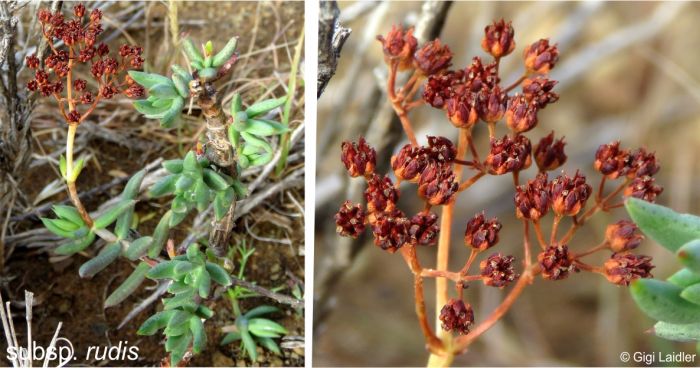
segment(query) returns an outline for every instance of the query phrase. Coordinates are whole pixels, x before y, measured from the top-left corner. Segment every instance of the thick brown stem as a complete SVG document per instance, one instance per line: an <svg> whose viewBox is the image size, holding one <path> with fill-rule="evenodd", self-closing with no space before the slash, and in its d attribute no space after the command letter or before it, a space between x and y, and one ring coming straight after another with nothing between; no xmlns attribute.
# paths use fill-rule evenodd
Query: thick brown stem
<svg viewBox="0 0 700 368"><path fill-rule="evenodd" d="M75 182L69 181L68 180L67 185L71 201L77 209L81 217L85 223L89 227L93 227L93 221L89 214L80 200Z"/></svg>

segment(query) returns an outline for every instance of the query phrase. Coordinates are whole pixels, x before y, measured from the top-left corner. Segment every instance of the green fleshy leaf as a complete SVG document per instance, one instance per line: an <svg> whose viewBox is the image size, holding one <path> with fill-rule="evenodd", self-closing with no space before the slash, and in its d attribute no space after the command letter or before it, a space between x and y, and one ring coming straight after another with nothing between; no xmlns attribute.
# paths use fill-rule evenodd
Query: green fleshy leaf
<svg viewBox="0 0 700 368"><path fill-rule="evenodd" d="M221 220L225 216L229 209L233 200L233 188L228 188L227 190L218 192L215 197L214 204L215 216L217 220Z"/></svg>
<svg viewBox="0 0 700 368"><path fill-rule="evenodd" d="M132 200L136 198L139 192L142 181L146 174L146 169L139 171L132 176L127 183L123 190L121 195L121 199L126 200Z"/></svg>
<svg viewBox="0 0 700 368"><path fill-rule="evenodd" d="M236 332L231 332L226 334L220 343L220 345L227 345L233 342L237 341L241 339L241 337L240 333Z"/></svg>
<svg viewBox="0 0 700 368"><path fill-rule="evenodd" d="M227 43L212 59L212 66L217 68L221 66L227 62L234 54L236 50L237 46L238 38L233 36Z"/></svg>
<svg viewBox="0 0 700 368"><path fill-rule="evenodd" d="M183 170L183 160L181 159L174 159L172 160L167 160L162 163L162 166L169 172L173 174L178 174L182 172Z"/></svg>
<svg viewBox="0 0 700 368"><path fill-rule="evenodd" d="M240 94L239 93L235 93L232 97L230 109L231 116L235 116L240 112L244 111L243 109L242 102L242 98Z"/></svg>
<svg viewBox="0 0 700 368"><path fill-rule="evenodd" d="M152 198L157 198L173 193L175 189L175 183L179 175L167 175L154 184L149 190L148 195Z"/></svg>
<svg viewBox="0 0 700 368"><path fill-rule="evenodd" d="M171 106L173 102L173 97L169 98L161 99L157 97L153 96L156 98L152 101L152 107L155 108L165 108L169 109ZM155 117L156 118L160 118L160 114Z"/></svg>
<svg viewBox="0 0 700 368"><path fill-rule="evenodd" d="M199 77L205 80L210 80L217 76L217 70L216 68L206 67L205 63L205 68L200 70L199 71Z"/></svg>
<svg viewBox="0 0 700 368"><path fill-rule="evenodd" d="M160 121L160 126L167 128L171 127L173 122L182 114L182 110L184 106L184 99L181 97L177 97L173 99L172 104L165 114L164 113Z"/></svg>
<svg viewBox="0 0 700 368"><path fill-rule="evenodd" d="M194 192L197 210L200 212L206 210L206 209L211 201L211 192L204 182L203 180L199 180L195 185Z"/></svg>
<svg viewBox="0 0 700 368"><path fill-rule="evenodd" d="M680 295L684 299L699 306L698 307L700 310L700 284L695 284L684 288Z"/></svg>
<svg viewBox="0 0 700 368"><path fill-rule="evenodd" d="M700 217L689 214L680 214L666 207L644 201L634 198L630 198L625 201L625 205L630 216L633 220L644 233L646 235L671 251L675 252L683 245L692 240L700 238Z"/></svg>
<svg viewBox="0 0 700 368"><path fill-rule="evenodd" d="M219 191L226 190L229 186L229 185L224 178L213 170L207 168L203 170L203 177L204 181L212 190Z"/></svg>
<svg viewBox="0 0 700 368"><path fill-rule="evenodd" d="M173 316L170 320L164 332L168 336L175 336L182 335L188 333L189 329L189 325L190 313L181 310L177 310Z"/></svg>
<svg viewBox="0 0 700 368"><path fill-rule="evenodd" d="M171 78L179 96L183 98L189 98L190 94L188 85L186 81L183 77L178 74L173 74Z"/></svg>
<svg viewBox="0 0 700 368"><path fill-rule="evenodd" d="M197 70L198 71L204 69L204 65L203 61L201 62L197 61L194 61L190 62L191 67Z"/></svg>
<svg viewBox="0 0 700 368"><path fill-rule="evenodd" d="M198 280L198 289L200 297L204 298L208 298L210 292L211 286L211 278L208 272L202 268Z"/></svg>
<svg viewBox="0 0 700 368"><path fill-rule="evenodd" d="M245 130L247 126L248 117L245 112L241 111L240 111L233 115L233 121L232 125L236 131L240 132L241 131Z"/></svg>
<svg viewBox="0 0 700 368"><path fill-rule="evenodd" d="M134 200L122 200L95 219L94 223L93 228L97 229L101 229L105 228L114 222L121 214L130 209L135 205L136 201Z"/></svg>
<svg viewBox="0 0 700 368"><path fill-rule="evenodd" d="M252 167L264 165L268 163L272 160L273 156L274 155L270 152L266 152L268 153L258 154L254 154L248 155L249 165Z"/></svg>
<svg viewBox="0 0 700 368"><path fill-rule="evenodd" d="M246 132L241 132L241 137L246 141L246 145L247 145L260 148L267 152L272 152L272 149L269 143L263 139L260 138L254 135L250 134Z"/></svg>
<svg viewBox="0 0 700 368"><path fill-rule="evenodd" d="M140 286L144 279L146 274L150 267L147 263L141 261L128 278L106 299L104 308L108 308L119 304L129 296Z"/></svg>
<svg viewBox="0 0 700 368"><path fill-rule="evenodd" d="M155 314L148 318L140 327L137 332L138 335L146 336L150 336L156 333L157 331L166 327L168 323L175 313L175 310L169 310L167 311L162 311Z"/></svg>
<svg viewBox="0 0 700 368"><path fill-rule="evenodd" d="M121 243L113 243L104 247L100 253L97 256L86 262L80 267L79 272L80 277L87 278L91 277L103 270L118 258L121 253Z"/></svg>
<svg viewBox="0 0 700 368"><path fill-rule="evenodd" d="M166 261L157 264L150 269L146 275L148 278L157 280L158 279L174 279L176 275L175 268L180 262L176 261Z"/></svg>
<svg viewBox="0 0 700 368"><path fill-rule="evenodd" d="M240 141L240 135L239 131L235 129L234 125L230 125L227 129L228 134L228 138L233 148L238 148Z"/></svg>
<svg viewBox="0 0 700 368"><path fill-rule="evenodd" d="M158 84L149 89L149 94L157 97L160 99L173 99L180 96L172 80L168 79L167 83Z"/></svg>
<svg viewBox="0 0 700 368"><path fill-rule="evenodd" d="M213 317L214 313L211 309L203 305L199 305L196 311L197 315L207 319Z"/></svg>
<svg viewBox="0 0 700 368"><path fill-rule="evenodd" d="M200 317L196 316L190 317L190 330L193 336L193 352L196 354L201 353L206 347L207 339L205 329Z"/></svg>
<svg viewBox="0 0 700 368"><path fill-rule="evenodd" d="M259 136L268 136L279 135L285 133L289 131L288 127L280 123L271 120L263 119L254 119L250 118L248 122L247 126L245 130L247 133L252 134Z"/></svg>
<svg viewBox="0 0 700 368"><path fill-rule="evenodd" d="M61 155L59 159L59 167L62 178L67 179L66 170L67 163L64 155Z"/></svg>
<svg viewBox="0 0 700 368"><path fill-rule="evenodd" d="M180 336L169 337L166 343L166 351L170 348L171 358L171 366L174 367L178 366L178 365L184 356L190 343L192 339L192 335L188 333ZM171 339L174 342L170 343Z"/></svg>
<svg viewBox="0 0 700 368"><path fill-rule="evenodd" d="M266 337L278 337L287 334L288 332L284 327L277 323L273 321L267 319L261 318L253 318L248 321L248 327L250 332L257 336Z"/></svg>
<svg viewBox="0 0 700 368"><path fill-rule="evenodd" d="M54 234L61 237L74 239L76 231L75 231L78 227L73 223L66 220L56 219L40 218L42 222L47 229ZM66 230L70 227L74 230Z"/></svg>
<svg viewBox="0 0 700 368"><path fill-rule="evenodd" d="M159 84L166 84L170 81L167 77L160 75L152 73L148 73L139 71L132 70L127 73L135 82L142 86L146 89L150 89L155 86Z"/></svg>
<svg viewBox="0 0 700 368"><path fill-rule="evenodd" d="M211 56L213 53L213 44L211 40L209 40L204 44L203 48L206 56Z"/></svg>
<svg viewBox="0 0 700 368"><path fill-rule="evenodd" d="M154 231L153 236L153 242L150 249L148 253L150 257L155 258L161 251L167 240L169 233L169 223L172 213L169 209L164 215L159 222Z"/></svg>
<svg viewBox="0 0 700 368"><path fill-rule="evenodd" d="M149 236L145 236L137 239L130 243L129 247L126 249L125 254L126 257L131 260L136 260L145 255L148 250L152 244L153 238Z"/></svg>
<svg viewBox="0 0 700 368"><path fill-rule="evenodd" d="M192 77L190 73L184 68L176 64L171 64L171 68L173 72L181 77L184 82L188 83L192 80Z"/></svg>
<svg viewBox="0 0 700 368"><path fill-rule="evenodd" d="M244 348L251 360L252 361L257 361L257 356L256 345L254 340L251 335L247 327L247 322L244 328L239 327L239 331ZM237 323L242 320L241 318L237 318Z"/></svg>
<svg viewBox="0 0 700 368"><path fill-rule="evenodd" d="M203 63L204 59L202 55L190 39L185 39L182 44L183 50L191 62Z"/></svg>
<svg viewBox="0 0 700 368"><path fill-rule="evenodd" d="M186 175L181 175L178 179L175 184L176 191L181 192L183 192L189 189L194 185L195 181L193 178Z"/></svg>
<svg viewBox="0 0 700 368"><path fill-rule="evenodd" d="M189 212L190 211L181 212L181 213L173 211L169 221L168 226L171 228L173 228L180 224L187 216Z"/></svg>
<svg viewBox="0 0 700 368"><path fill-rule="evenodd" d="M151 118L156 119L163 117L170 107L170 104L160 107L155 107L152 103L147 100L137 100L133 102L134 108L139 112Z"/></svg>
<svg viewBox="0 0 700 368"><path fill-rule="evenodd" d="M227 272L222 267L217 264L211 262L207 262L205 266L206 270L214 281L219 284L223 286L227 286L231 285L231 280Z"/></svg>
<svg viewBox="0 0 700 368"><path fill-rule="evenodd" d="M71 206L61 205L54 205L52 208L57 217L69 221L74 224L78 225L78 227L84 226L84 222L78 211L75 207Z"/></svg>
<svg viewBox="0 0 700 368"><path fill-rule="evenodd" d="M696 284L700 283L700 273L695 273L687 268L683 268L667 279L667 281L673 284L681 287L685 287Z"/></svg>
<svg viewBox="0 0 700 368"><path fill-rule="evenodd" d="M632 282L630 289L633 298L641 310L650 317L660 321L682 324L700 322L700 308L696 305L685 300L679 296L683 289L673 284L658 280L652 279L639 279Z"/></svg>
<svg viewBox="0 0 700 368"><path fill-rule="evenodd" d="M264 114L276 108L282 106L286 102L287 98L285 95L284 97L273 99L264 100L254 104L247 109L246 108L246 113L250 119L251 118Z"/></svg>
<svg viewBox="0 0 700 368"><path fill-rule="evenodd" d="M189 151L186 155L183 161L183 168L185 172L199 173L202 169L197 160L196 155L194 151Z"/></svg>
<svg viewBox="0 0 700 368"><path fill-rule="evenodd" d="M73 170L69 178L69 181L73 182L77 181L77 179L80 174L81 173L85 163L84 158L79 158L76 162L73 168Z"/></svg>
<svg viewBox="0 0 700 368"><path fill-rule="evenodd" d="M676 254L680 262L687 268L695 272L700 273L700 239L695 239L685 244L679 248Z"/></svg>
<svg viewBox="0 0 700 368"><path fill-rule="evenodd" d="M264 337L258 337L257 339L258 341L263 347L272 352L276 355L281 355L281 352L278 345L277 344L272 338Z"/></svg>
<svg viewBox="0 0 700 368"><path fill-rule="evenodd" d="M96 236L94 232L89 232L86 236L80 239L74 240L55 249L54 252L60 255L71 255L84 250L94 242Z"/></svg>
<svg viewBox="0 0 700 368"><path fill-rule="evenodd" d="M700 340L700 323L684 324L675 324L664 322L657 322L654 327L654 332L656 336L669 340L683 342L697 341Z"/></svg>
<svg viewBox="0 0 700 368"><path fill-rule="evenodd" d="M266 305L262 305L254 308L244 314L245 317L249 319L261 316L266 314L278 312L280 310L279 309L273 306Z"/></svg>

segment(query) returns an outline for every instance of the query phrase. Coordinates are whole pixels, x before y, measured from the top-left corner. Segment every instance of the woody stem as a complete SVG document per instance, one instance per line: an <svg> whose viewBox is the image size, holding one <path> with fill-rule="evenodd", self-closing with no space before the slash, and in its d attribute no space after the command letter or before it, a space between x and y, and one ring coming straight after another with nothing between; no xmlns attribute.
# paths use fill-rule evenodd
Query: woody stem
<svg viewBox="0 0 700 368"><path fill-rule="evenodd" d="M544 250L547 246L547 244L544 238L539 221L535 220L533 222L536 235L537 238L541 248Z"/></svg>

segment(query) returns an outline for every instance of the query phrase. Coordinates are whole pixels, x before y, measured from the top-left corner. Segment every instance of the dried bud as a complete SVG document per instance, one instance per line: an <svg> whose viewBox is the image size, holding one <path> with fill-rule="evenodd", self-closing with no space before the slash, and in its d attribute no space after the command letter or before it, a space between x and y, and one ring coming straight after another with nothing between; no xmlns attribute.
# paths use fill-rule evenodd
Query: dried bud
<svg viewBox="0 0 700 368"><path fill-rule="evenodd" d="M368 181L368 185L365 191L365 197L367 204L367 209L369 213L382 212L386 211L389 212L394 209L399 197L399 193L388 176L383 177L377 174L373 174Z"/></svg>
<svg viewBox="0 0 700 368"><path fill-rule="evenodd" d="M387 251L393 253L410 241L410 237L408 233L410 222L400 210L393 211L379 214L372 225L372 231L375 239L374 243L382 249Z"/></svg>
<svg viewBox="0 0 700 368"><path fill-rule="evenodd" d="M417 182L421 173L425 170L430 161L428 154L420 147L416 147L410 144L406 144L398 153L398 154L391 157L391 165L397 178L413 182Z"/></svg>
<svg viewBox="0 0 700 368"><path fill-rule="evenodd" d="M501 288L506 286L511 282L518 278L520 276L514 270L513 266L514 256L503 256L499 253L494 253L480 263L480 274L485 285Z"/></svg>
<svg viewBox="0 0 700 368"><path fill-rule="evenodd" d="M638 150L631 154L631 160L627 174L629 178L648 176L652 176L658 172L660 168L659 164L658 164L654 153L649 153L643 148L639 148Z"/></svg>
<svg viewBox="0 0 700 368"><path fill-rule="evenodd" d="M547 214L550 205L549 196L549 185L547 181L548 176L546 172L542 172L537 175L535 179L528 181L527 184L516 187L516 193L514 198L516 210L516 216L521 219L529 219L534 221L538 220Z"/></svg>
<svg viewBox="0 0 700 368"><path fill-rule="evenodd" d="M365 212L360 204L354 204L347 199L341 206L335 216L336 226L336 230L339 235L344 236L351 237L355 239L365 230L366 216Z"/></svg>
<svg viewBox="0 0 700 368"><path fill-rule="evenodd" d="M444 307L441 310L439 318L442 323L443 330L448 331L454 331L460 334L468 334L470 329L474 322L474 313L471 305L465 305L463 301L458 299L450 299Z"/></svg>
<svg viewBox="0 0 700 368"><path fill-rule="evenodd" d="M80 121L81 116L79 112L75 110L71 111L70 111L67 116L69 124L70 123L79 123Z"/></svg>
<svg viewBox="0 0 700 368"><path fill-rule="evenodd" d="M80 103L83 104L90 104L94 102L94 97L92 93L90 92L84 92L80 97Z"/></svg>
<svg viewBox="0 0 700 368"><path fill-rule="evenodd" d="M471 64L465 69L466 85L471 92L479 92L485 87L492 89L498 85L500 81L498 74L498 63L494 62L484 65L479 57L474 57Z"/></svg>
<svg viewBox="0 0 700 368"><path fill-rule="evenodd" d="M623 286L628 286L635 279L652 277L651 271L654 267L651 263L652 257L641 255L638 256L630 253L614 253L604 264L605 275L609 282Z"/></svg>
<svg viewBox="0 0 700 368"><path fill-rule="evenodd" d="M85 80L81 79L77 79L75 80L74 81L74 87L76 91L82 91L87 87L87 83Z"/></svg>
<svg viewBox="0 0 700 368"><path fill-rule="evenodd" d="M489 154L486 158L484 163L488 168L490 174L495 175L502 175L509 172L517 172L528 168L531 163L531 144L528 138L523 135L519 135L513 138L506 135L501 139L491 139L491 149Z"/></svg>
<svg viewBox="0 0 700 368"><path fill-rule="evenodd" d="M376 151L366 143L365 138L361 136L358 143L344 141L341 146L341 159L345 166L350 176L354 177L363 176L367 177L373 174L376 164Z"/></svg>
<svg viewBox="0 0 700 368"><path fill-rule="evenodd" d="M477 214L471 219L467 223L464 239L465 245L469 246L479 251L483 251L494 246L498 243L499 239L498 235L502 225L496 217L486 220L484 212Z"/></svg>
<svg viewBox="0 0 700 368"><path fill-rule="evenodd" d="M27 89L31 91L36 91L39 87L39 86L36 80L30 80L27 84Z"/></svg>
<svg viewBox="0 0 700 368"><path fill-rule="evenodd" d="M82 18L85 14L86 9L84 5L82 4L78 4L74 6L73 11L75 16L79 18Z"/></svg>
<svg viewBox="0 0 700 368"><path fill-rule="evenodd" d="M438 38L434 40L426 43L419 49L415 52L414 59L414 66L424 75L432 75L445 70L451 65L452 53L447 45L442 44Z"/></svg>
<svg viewBox="0 0 700 368"><path fill-rule="evenodd" d="M496 86L492 88L488 88L484 87L477 95L476 108L480 118L487 123L496 123L504 116L506 109L508 100L506 94L502 92L499 86Z"/></svg>
<svg viewBox="0 0 700 368"><path fill-rule="evenodd" d="M457 150L452 141L445 137L439 136L428 136L428 147L425 149L428 151L430 158L438 162L443 163L452 163L455 159L457 155Z"/></svg>
<svg viewBox="0 0 700 368"><path fill-rule="evenodd" d="M626 150L620 150L620 141L616 141L609 144L600 145L596 152L596 158L594 162L594 168L601 173L608 179L617 179L618 177L626 175L631 161L631 154Z"/></svg>
<svg viewBox="0 0 700 368"><path fill-rule="evenodd" d="M585 205L592 191L591 186L586 183L586 178L577 170L573 178L563 174L553 180L550 184L550 196L552 203L552 209L556 214L566 216L575 216Z"/></svg>
<svg viewBox="0 0 700 368"><path fill-rule="evenodd" d="M542 269L542 275L544 279L555 280L566 279L571 271L578 271L573 262L575 260L569 252L567 245L553 245L548 247L538 255L538 261Z"/></svg>
<svg viewBox="0 0 700 368"><path fill-rule="evenodd" d="M93 23L99 23L102 18L102 14L101 10L97 9L93 9L90 14L90 22Z"/></svg>
<svg viewBox="0 0 700 368"><path fill-rule="evenodd" d="M37 57L36 54L33 54L26 57L26 66L31 69L35 69L39 67L40 61Z"/></svg>
<svg viewBox="0 0 700 368"><path fill-rule="evenodd" d="M447 165L436 163L430 163L420 175L418 185L418 193L423 198L431 205L442 205L450 203L454 198L456 193L459 188L459 185L451 168Z"/></svg>
<svg viewBox="0 0 700 368"><path fill-rule="evenodd" d="M100 87L100 91L99 92L101 97L105 99L110 99L120 92L115 86L111 85L104 85Z"/></svg>
<svg viewBox="0 0 700 368"><path fill-rule="evenodd" d="M537 125L538 121L537 115L538 109L535 104L529 102L525 96L518 94L516 94L509 98L508 107L505 113L506 121L507 126L516 133L526 132L532 129Z"/></svg>
<svg viewBox="0 0 700 368"><path fill-rule="evenodd" d="M631 250L637 248L641 243L644 238L641 234L637 234L638 227L631 221L627 220L621 220L613 224L608 225L606 229L605 236L608 243L613 252L619 252Z"/></svg>
<svg viewBox="0 0 700 368"><path fill-rule="evenodd" d="M127 97L132 98L136 98L141 97L145 95L145 88L138 84L133 83L135 84L128 85L130 86L124 90L124 93Z"/></svg>
<svg viewBox="0 0 700 368"><path fill-rule="evenodd" d="M107 55L108 53L109 55L109 48L106 44L102 43L101 43L97 46L96 51L96 53L100 56L102 57Z"/></svg>
<svg viewBox="0 0 700 368"><path fill-rule="evenodd" d="M552 91L557 82L541 76L536 76L538 77L525 79L522 86L523 94L526 99L539 109L543 109L549 104L558 101L559 95Z"/></svg>
<svg viewBox="0 0 700 368"><path fill-rule="evenodd" d="M558 60L558 50L556 45L550 45L548 39L540 39L540 40L526 47L524 51L524 56L525 66L527 70L534 73L547 74L555 65Z"/></svg>
<svg viewBox="0 0 700 368"><path fill-rule="evenodd" d="M446 101L454 95L454 89L458 84L463 83L464 71L460 70L456 71L449 71L438 74L431 75L424 87L423 96L424 101L433 107L441 109L446 107Z"/></svg>
<svg viewBox="0 0 700 368"><path fill-rule="evenodd" d="M461 90L455 93L452 97L448 99L446 105L447 111L447 115L454 127L467 129L473 126L478 120L479 116L476 107L476 94L465 90L463 87Z"/></svg>
<svg viewBox="0 0 700 368"><path fill-rule="evenodd" d="M411 243L415 245L433 245L436 243L440 228L437 222L438 216L431 212L420 212L411 218L408 233L409 234Z"/></svg>
<svg viewBox="0 0 700 368"><path fill-rule="evenodd" d="M491 55L495 58L500 58L511 53L515 47L514 34L514 30L510 21L507 23L502 19L499 21L495 22L491 25L485 27L485 34L481 44L483 50Z"/></svg>
<svg viewBox="0 0 700 368"><path fill-rule="evenodd" d="M52 15L50 11L46 9L39 9L37 13L37 17L40 23L46 24L46 23L50 22Z"/></svg>
<svg viewBox="0 0 700 368"><path fill-rule="evenodd" d="M387 35L386 38L380 35L376 37L382 44L385 57L385 61L389 64L395 61L398 61L398 70L403 70L409 68L412 63L413 56L416 50L417 45L417 41L413 34L413 30L412 28L405 31L399 26L393 26Z"/></svg>
<svg viewBox="0 0 700 368"><path fill-rule="evenodd" d="M542 138L536 146L533 154L536 163L540 171L549 171L554 170L562 166L567 161L567 156L564 151L565 142L563 137L555 142L554 138L554 134L553 130L550 134Z"/></svg>
<svg viewBox="0 0 700 368"><path fill-rule="evenodd" d="M644 200L653 203L658 195L663 192L663 188L661 186L655 185L655 179L649 176L635 177L626 189L625 187L624 196L628 197L632 197Z"/></svg>

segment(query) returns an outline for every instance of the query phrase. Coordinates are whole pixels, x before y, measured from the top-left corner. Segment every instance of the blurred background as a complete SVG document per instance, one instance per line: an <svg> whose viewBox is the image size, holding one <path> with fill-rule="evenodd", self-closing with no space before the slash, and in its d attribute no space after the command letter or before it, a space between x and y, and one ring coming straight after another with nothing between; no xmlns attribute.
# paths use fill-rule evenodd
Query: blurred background
<svg viewBox="0 0 700 368"><path fill-rule="evenodd" d="M620 2L456 2L450 6L443 23L433 21L441 39L454 51L453 68L464 68L475 55L489 60L479 46L485 25L500 18L513 21L517 49L500 63L505 86L521 75L523 47L543 37L559 44L560 58L550 77L560 82L556 88L561 100L539 113L539 127L527 134L535 142L552 130L566 137L569 159L563 169L572 174L579 167L594 185L600 178L591 168L597 146L619 139L625 148L645 147L656 153L662 167L656 182L666 188L657 201L682 212L700 212L699 182L700 110L700 54L695 51L700 41L697 24L700 19L700 3ZM374 36L386 33L393 24L415 25L425 21L421 2L339 2L341 24L353 30L341 53L337 71L318 103L318 122L315 275L314 365L324 366L345 365L400 366L424 365L428 356L415 315L411 273L399 256L376 249L369 234L354 242L336 235L332 217L344 199L362 201L363 181L349 179L339 159L341 142L364 136L378 151L378 172L388 173L390 156L407 142L391 108L387 104L383 88L386 72L381 47ZM654 323L637 309L626 288L614 286L598 275L582 272L557 283L539 279L525 291L508 314L463 355L456 358L454 365L620 365L619 354L624 351L695 351L694 345L668 342L645 333ZM514 215L511 176L485 178L459 197L455 210L450 269L460 269L469 254L462 241L466 221L481 209L503 221L500 244L492 250L522 258L521 229ZM457 132L440 111L425 106L410 112L420 142L426 134L447 136L456 141ZM605 225L627 216L622 209L596 216L577 236L570 247L579 251L601 242ZM477 324L498 305L508 289L500 290L475 284L465 291L465 298L474 306ZM654 257L654 277L666 278L679 267L671 254L647 239L637 251ZM422 202L411 200L416 186L402 185L401 210L414 214ZM474 133L482 159L487 149L488 132L480 122ZM431 321L434 316L434 281L426 280L426 300ZM435 266L435 247L418 253L425 267ZM590 263L601 264L608 254L592 255ZM535 174L532 169L523 175L529 179Z"/></svg>

